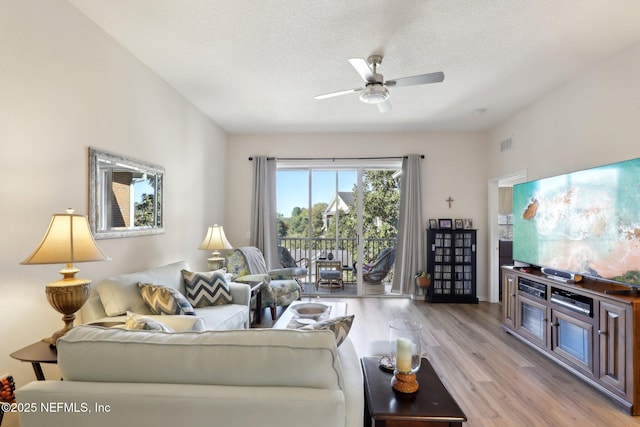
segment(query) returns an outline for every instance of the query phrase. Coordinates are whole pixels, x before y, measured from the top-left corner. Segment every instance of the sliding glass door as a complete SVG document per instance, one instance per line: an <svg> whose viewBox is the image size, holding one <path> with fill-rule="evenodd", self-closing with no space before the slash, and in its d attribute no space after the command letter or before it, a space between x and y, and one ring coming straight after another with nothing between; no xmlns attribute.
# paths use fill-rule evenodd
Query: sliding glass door
<svg viewBox="0 0 640 427"><path fill-rule="evenodd" d="M287 248L294 258L307 265L308 273L303 283L305 297L328 296L350 296L363 295L362 279L368 265L372 265L378 254L386 248L395 246L398 212L398 168L373 169L358 165L351 166L292 166L279 163L277 175L277 226L279 245ZM388 293L392 273L391 269L378 284L379 294Z"/></svg>

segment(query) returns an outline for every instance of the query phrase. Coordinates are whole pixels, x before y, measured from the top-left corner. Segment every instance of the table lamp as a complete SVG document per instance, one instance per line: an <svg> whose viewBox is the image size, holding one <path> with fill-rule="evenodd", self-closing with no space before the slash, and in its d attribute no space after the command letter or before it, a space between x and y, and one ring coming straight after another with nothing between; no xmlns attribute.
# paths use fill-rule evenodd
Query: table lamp
<svg viewBox="0 0 640 427"><path fill-rule="evenodd" d="M54 214L52 218L48 229L39 245L30 256L20 263L25 265L38 264L49 264L66 263L66 268L61 269L62 279L46 285L46 293L49 303L59 312L63 315L62 319L65 324L63 328L57 331L50 337L42 339L54 347L57 339L73 328L73 322L76 317L75 313L81 308L89 297L91 280L74 278L78 270L72 263L107 260L111 259L97 246L90 230L88 221L86 216L75 214L71 208L64 214Z"/></svg>
<svg viewBox="0 0 640 427"><path fill-rule="evenodd" d="M215 224L209 227L206 235L203 241L199 247L199 249L206 250L212 250L212 256L208 260L208 266L210 270L215 270L223 268L225 264L224 258L220 256L220 250L227 249L233 249L232 245L229 242L226 237L222 226Z"/></svg>

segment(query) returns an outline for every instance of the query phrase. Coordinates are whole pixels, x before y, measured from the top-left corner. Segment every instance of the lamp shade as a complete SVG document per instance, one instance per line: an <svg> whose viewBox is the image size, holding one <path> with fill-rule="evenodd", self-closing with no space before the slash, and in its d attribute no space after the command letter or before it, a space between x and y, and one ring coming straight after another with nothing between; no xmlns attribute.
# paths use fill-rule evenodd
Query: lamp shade
<svg viewBox="0 0 640 427"><path fill-rule="evenodd" d="M71 263L106 260L110 259L97 245L90 230L88 221L86 216L75 214L71 212L63 214L54 214L52 218L48 229L38 247L20 264L44 264Z"/></svg>
<svg viewBox="0 0 640 427"><path fill-rule="evenodd" d="M233 247L227 239L222 226L216 224L216 225L209 227L206 235L203 241L199 247L199 249L206 250L210 250L217 251L223 249L233 249Z"/></svg>

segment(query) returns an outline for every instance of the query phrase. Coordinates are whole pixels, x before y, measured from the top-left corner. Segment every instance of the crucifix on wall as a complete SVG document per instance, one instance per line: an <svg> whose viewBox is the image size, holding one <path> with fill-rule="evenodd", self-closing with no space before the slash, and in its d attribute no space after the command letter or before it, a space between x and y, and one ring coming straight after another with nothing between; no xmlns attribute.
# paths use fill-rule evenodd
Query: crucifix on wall
<svg viewBox="0 0 640 427"><path fill-rule="evenodd" d="M454 199L450 198L452 197L450 195L447 200L445 200L448 204L450 209L452 206L452 202L453 204Z"/></svg>

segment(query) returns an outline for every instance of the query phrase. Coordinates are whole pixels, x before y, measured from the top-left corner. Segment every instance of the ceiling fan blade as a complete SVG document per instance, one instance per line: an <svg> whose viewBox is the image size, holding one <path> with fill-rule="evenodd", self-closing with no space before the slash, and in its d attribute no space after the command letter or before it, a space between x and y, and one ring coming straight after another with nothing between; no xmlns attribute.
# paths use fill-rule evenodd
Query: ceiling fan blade
<svg viewBox="0 0 640 427"><path fill-rule="evenodd" d="M419 75L391 80L385 82L385 86L407 86L418 85L443 82L444 78L444 72L436 72L432 73Z"/></svg>
<svg viewBox="0 0 640 427"><path fill-rule="evenodd" d="M331 93L315 96L314 98L319 100L334 97L343 95L357 92L363 89L364 88L354 88L356 89L352 89L341 91Z"/></svg>
<svg viewBox="0 0 640 427"><path fill-rule="evenodd" d="M391 111L392 107L389 101L390 100L384 100L386 101L376 104L381 114L382 113L383 113Z"/></svg>
<svg viewBox="0 0 640 427"><path fill-rule="evenodd" d="M348 60L354 68L363 79L366 83L376 82L374 74L372 70L369 66L366 60L359 58L352 58Z"/></svg>

